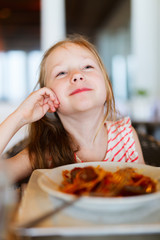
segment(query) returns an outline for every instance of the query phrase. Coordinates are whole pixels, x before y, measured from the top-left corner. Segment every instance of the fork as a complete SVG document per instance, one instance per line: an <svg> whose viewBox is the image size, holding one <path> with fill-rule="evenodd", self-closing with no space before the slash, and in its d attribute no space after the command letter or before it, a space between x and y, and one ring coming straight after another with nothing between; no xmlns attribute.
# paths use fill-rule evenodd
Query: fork
<svg viewBox="0 0 160 240"><path fill-rule="evenodd" d="M78 201L79 201L81 197L79 195L77 198L76 196L73 200L69 201L68 201L64 203L58 207L54 209L50 210L47 212L31 220L29 220L26 222L21 224L17 224L12 228L19 230L24 230L24 229L33 227L46 219L52 216L54 216L63 210L72 205Z"/></svg>

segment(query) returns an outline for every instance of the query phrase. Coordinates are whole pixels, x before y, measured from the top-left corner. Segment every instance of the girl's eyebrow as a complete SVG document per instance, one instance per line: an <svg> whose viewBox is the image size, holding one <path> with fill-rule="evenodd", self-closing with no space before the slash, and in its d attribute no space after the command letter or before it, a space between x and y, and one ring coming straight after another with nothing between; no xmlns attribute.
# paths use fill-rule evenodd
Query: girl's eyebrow
<svg viewBox="0 0 160 240"><path fill-rule="evenodd" d="M98 62L97 61L94 55L92 56L84 56L83 59L86 60L90 60L94 62Z"/></svg>
<svg viewBox="0 0 160 240"><path fill-rule="evenodd" d="M53 69L60 66L61 64L61 62L58 63L52 66L52 70Z"/></svg>
<svg viewBox="0 0 160 240"><path fill-rule="evenodd" d="M57 63L52 66L52 73L56 67L60 67L62 65L66 65L62 63L64 62L61 62L61 61ZM94 62L95 64L96 62L97 61L92 58L88 56L82 56L82 59L85 60L89 60Z"/></svg>
<svg viewBox="0 0 160 240"><path fill-rule="evenodd" d="M51 77L53 74L55 74L55 71L60 70L60 69L57 68L60 68L64 66L61 66L61 63L58 63L52 66L51 66ZM56 70L57 69L57 70Z"/></svg>
<svg viewBox="0 0 160 240"><path fill-rule="evenodd" d="M61 66L61 63L60 63L53 65L51 68L50 75L51 77L55 75L56 73L57 72L61 70L62 70L63 66Z"/></svg>

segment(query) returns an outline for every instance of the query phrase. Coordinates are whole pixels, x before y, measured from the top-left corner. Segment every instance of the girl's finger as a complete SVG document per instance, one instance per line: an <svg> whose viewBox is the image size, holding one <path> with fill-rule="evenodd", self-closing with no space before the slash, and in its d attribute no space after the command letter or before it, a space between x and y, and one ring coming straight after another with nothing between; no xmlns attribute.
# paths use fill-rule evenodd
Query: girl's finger
<svg viewBox="0 0 160 240"><path fill-rule="evenodd" d="M55 104L54 102L50 101L48 101L48 104L52 112L53 110L55 112L59 106L59 104Z"/></svg>
<svg viewBox="0 0 160 240"><path fill-rule="evenodd" d="M56 109L53 105L51 108L50 106L48 112L56 112Z"/></svg>
<svg viewBox="0 0 160 240"><path fill-rule="evenodd" d="M45 87L40 89L41 93L40 91L41 95L45 96L43 95L46 95L48 98L49 96L51 100L57 102L55 103L59 103L58 99L56 95L51 89Z"/></svg>
<svg viewBox="0 0 160 240"><path fill-rule="evenodd" d="M54 102L50 101L48 101L48 105L51 107L57 108L59 105L60 104L55 104Z"/></svg>
<svg viewBox="0 0 160 240"><path fill-rule="evenodd" d="M59 108L59 104L54 104L54 106L57 110Z"/></svg>
<svg viewBox="0 0 160 240"><path fill-rule="evenodd" d="M49 108L48 104L44 104L46 105L43 105L43 110L45 114L49 109Z"/></svg>
<svg viewBox="0 0 160 240"><path fill-rule="evenodd" d="M48 103L48 102L50 98L49 97L45 97L43 103L44 101L44 104Z"/></svg>

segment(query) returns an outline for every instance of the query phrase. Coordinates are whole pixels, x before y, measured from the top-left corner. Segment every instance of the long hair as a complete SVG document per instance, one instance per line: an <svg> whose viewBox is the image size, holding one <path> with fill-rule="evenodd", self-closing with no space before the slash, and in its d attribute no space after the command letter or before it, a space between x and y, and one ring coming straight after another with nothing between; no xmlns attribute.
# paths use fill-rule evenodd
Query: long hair
<svg viewBox="0 0 160 240"><path fill-rule="evenodd" d="M57 113L53 113L55 117L50 117L47 113L44 117L30 125L29 134L29 143L28 148L32 166L33 169L40 168L48 168L48 162L50 159L51 166L54 167L66 164L74 163L74 155L77 150L78 152L78 147L74 141L74 139L64 128L59 118ZM116 115L115 106L115 102L114 98L111 84L108 76L104 66L94 46L83 37L78 35L73 35L73 36L57 43L50 48L45 53L41 62L40 69L40 73L38 83L40 88L45 86L47 73L46 70L46 61L48 57L56 48L64 45L68 43L78 44L81 47L88 49L95 57L98 63L103 74L106 86L106 112L102 126L105 120L114 120Z"/></svg>

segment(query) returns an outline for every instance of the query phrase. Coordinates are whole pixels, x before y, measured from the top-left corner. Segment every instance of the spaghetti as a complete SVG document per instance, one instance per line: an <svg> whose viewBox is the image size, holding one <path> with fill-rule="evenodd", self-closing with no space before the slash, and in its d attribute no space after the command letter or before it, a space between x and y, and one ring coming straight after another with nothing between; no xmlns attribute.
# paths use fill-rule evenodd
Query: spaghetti
<svg viewBox="0 0 160 240"><path fill-rule="evenodd" d="M65 170L62 172L63 178L62 185L61 183L60 190L63 192L71 194L80 195L90 196L107 197L120 197L133 196L145 194L149 194L155 192L156 192L156 182L149 177L142 174L138 173L132 168L126 167L128 168L119 169L115 172L106 171L102 168L98 167L87 166L87 167L80 168L80 167L72 169L71 171Z"/></svg>

